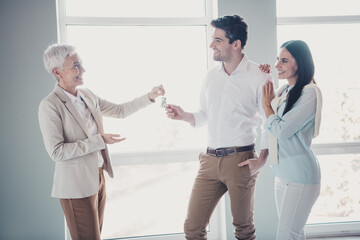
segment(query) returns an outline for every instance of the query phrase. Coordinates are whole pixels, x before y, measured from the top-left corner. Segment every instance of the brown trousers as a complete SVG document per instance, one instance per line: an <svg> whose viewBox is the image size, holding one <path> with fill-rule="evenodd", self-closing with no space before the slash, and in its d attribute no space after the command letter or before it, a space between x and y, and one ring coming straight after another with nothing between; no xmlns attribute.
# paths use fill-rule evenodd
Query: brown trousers
<svg viewBox="0 0 360 240"><path fill-rule="evenodd" d="M254 196L254 192L257 175L251 176L248 166L238 167L237 164L253 157L257 157L253 150L248 152L242 152L223 157L218 157L211 155L201 153L199 157L200 161L200 167L196 178L193 187L189 203L187 217L184 225L185 237L189 240L203 240L207 239L207 235L206 228L209 222L210 217L218 202L225 192L229 192L231 207L231 211L233 218L233 224L235 228L235 238L243 240L252 240L256 239L254 223L253 222Z"/></svg>
<svg viewBox="0 0 360 240"><path fill-rule="evenodd" d="M89 197L77 199L60 199L60 201L66 220L70 233L72 240L99 240L101 239L100 235L102 227L105 207L106 195L105 179L104 176L103 171L100 167L99 172L100 184L98 193L95 194Z"/></svg>

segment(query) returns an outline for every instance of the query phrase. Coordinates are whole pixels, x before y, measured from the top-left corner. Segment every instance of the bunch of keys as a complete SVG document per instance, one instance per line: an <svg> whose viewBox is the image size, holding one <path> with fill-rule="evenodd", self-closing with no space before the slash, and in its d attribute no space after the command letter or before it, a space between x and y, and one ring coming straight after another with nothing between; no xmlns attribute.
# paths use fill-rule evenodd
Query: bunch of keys
<svg viewBox="0 0 360 240"><path fill-rule="evenodd" d="M163 96L162 99L161 106L162 108L166 108L167 106L166 97Z"/></svg>

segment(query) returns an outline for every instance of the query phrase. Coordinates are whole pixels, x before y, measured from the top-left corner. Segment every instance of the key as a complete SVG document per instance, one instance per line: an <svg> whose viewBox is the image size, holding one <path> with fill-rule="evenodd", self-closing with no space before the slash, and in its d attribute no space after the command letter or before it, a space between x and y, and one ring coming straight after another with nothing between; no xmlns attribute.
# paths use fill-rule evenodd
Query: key
<svg viewBox="0 0 360 240"><path fill-rule="evenodd" d="M166 97L162 97L161 107L164 108L168 107L167 106Z"/></svg>

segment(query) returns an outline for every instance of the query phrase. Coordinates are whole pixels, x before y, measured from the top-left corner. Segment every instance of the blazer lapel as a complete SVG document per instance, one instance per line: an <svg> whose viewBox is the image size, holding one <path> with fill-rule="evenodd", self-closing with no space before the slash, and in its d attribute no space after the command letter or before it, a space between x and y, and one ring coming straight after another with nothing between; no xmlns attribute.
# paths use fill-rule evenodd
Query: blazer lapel
<svg viewBox="0 0 360 240"><path fill-rule="evenodd" d="M271 106L276 115L277 113L278 108L285 100L286 102L287 94L288 93L283 94L284 91L287 87L287 85L284 85L276 92L275 97L272 101L271 104Z"/></svg>
<svg viewBox="0 0 360 240"><path fill-rule="evenodd" d="M84 121L76 109L71 100L63 91L60 87L56 84L54 91L55 93L64 104L65 107L78 123L82 129L86 134L89 138L91 136L86 125Z"/></svg>
<svg viewBox="0 0 360 240"><path fill-rule="evenodd" d="M80 96L83 100L86 105L90 111L96 123L98 128L98 132L103 133L103 129L102 122L100 119L99 115L97 114L96 110L89 99L80 92Z"/></svg>
<svg viewBox="0 0 360 240"><path fill-rule="evenodd" d="M92 101L88 98L80 91L80 96L90 111L97 125L99 134L100 133L103 133L103 126L102 121L95 108L92 104ZM104 160L104 167L107 171L109 175L109 176L113 176L113 172L112 170L111 163L109 160L107 149L108 148L104 147L106 148L101 150L101 154Z"/></svg>

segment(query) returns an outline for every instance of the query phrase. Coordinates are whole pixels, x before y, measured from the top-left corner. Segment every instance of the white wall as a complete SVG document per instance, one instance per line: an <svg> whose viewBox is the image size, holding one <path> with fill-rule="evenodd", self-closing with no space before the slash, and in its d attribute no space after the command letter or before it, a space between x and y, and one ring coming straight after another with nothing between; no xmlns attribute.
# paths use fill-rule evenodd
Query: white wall
<svg viewBox="0 0 360 240"><path fill-rule="evenodd" d="M258 63L274 63L277 55L276 36L276 0L220 0L218 6L219 16L237 14L243 16L247 21L249 28L249 36L247 45L245 51L249 58ZM276 238L276 227L278 223L273 190L274 185L273 182L274 177L269 166L265 165L258 177L255 195L255 223L257 238L263 240L271 240ZM227 239L234 239L231 212L230 212L228 195L226 195L226 203ZM258 141L257 146L260 146Z"/></svg>
<svg viewBox="0 0 360 240"><path fill-rule="evenodd" d="M56 31L56 13L55 0L0 0L0 120L0 162L0 239L9 240L13 239L20 240L63 239L64 225L59 200L50 198L54 164L50 160L45 150L40 133L37 115L38 104L54 87L55 82L44 69L42 62L42 55L45 48L51 43L56 42L57 38Z"/></svg>

